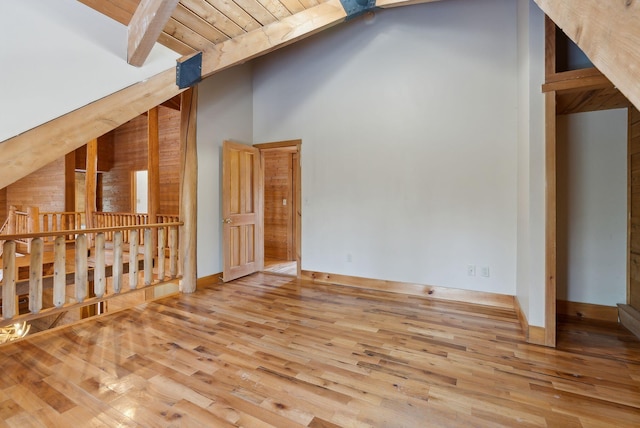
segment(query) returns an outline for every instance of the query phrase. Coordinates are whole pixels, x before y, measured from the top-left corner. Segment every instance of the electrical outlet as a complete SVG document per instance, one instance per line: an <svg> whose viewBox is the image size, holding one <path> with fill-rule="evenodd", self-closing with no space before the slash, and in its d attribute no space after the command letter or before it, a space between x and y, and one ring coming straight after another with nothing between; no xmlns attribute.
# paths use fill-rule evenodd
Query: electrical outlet
<svg viewBox="0 0 640 428"><path fill-rule="evenodd" d="M489 266L483 266L481 269L481 276L486 278L490 277L490 270Z"/></svg>
<svg viewBox="0 0 640 428"><path fill-rule="evenodd" d="M467 275L470 276L475 276L476 274L476 266L474 265L468 265L467 268Z"/></svg>
<svg viewBox="0 0 640 428"><path fill-rule="evenodd" d="M346 261L350 263L352 262L352 255L351 253L347 253L346 257Z"/></svg>

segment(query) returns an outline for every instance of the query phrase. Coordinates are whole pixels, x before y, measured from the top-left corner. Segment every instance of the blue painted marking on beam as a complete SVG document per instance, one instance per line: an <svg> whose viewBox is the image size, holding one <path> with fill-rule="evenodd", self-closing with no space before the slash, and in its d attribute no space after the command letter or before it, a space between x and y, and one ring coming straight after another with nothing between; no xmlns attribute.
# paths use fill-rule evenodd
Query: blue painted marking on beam
<svg viewBox="0 0 640 428"><path fill-rule="evenodd" d="M201 80L202 64L202 51L181 62L177 60L176 75L176 83L179 88L182 89L192 86Z"/></svg>
<svg viewBox="0 0 640 428"><path fill-rule="evenodd" d="M347 15L347 21L361 15L370 10L374 9L376 1L374 0L340 0L343 7Z"/></svg>

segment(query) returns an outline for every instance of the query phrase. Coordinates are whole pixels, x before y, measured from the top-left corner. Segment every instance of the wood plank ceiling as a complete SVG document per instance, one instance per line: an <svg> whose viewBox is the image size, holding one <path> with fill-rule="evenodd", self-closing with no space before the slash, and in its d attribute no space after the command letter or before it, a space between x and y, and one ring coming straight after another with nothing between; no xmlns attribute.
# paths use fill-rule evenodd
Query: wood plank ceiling
<svg viewBox="0 0 640 428"><path fill-rule="evenodd" d="M209 49L213 46L273 23L323 3L328 0L181 0L178 4L159 38L158 42L184 56ZM141 0L78 0L91 8L123 24L128 26Z"/></svg>

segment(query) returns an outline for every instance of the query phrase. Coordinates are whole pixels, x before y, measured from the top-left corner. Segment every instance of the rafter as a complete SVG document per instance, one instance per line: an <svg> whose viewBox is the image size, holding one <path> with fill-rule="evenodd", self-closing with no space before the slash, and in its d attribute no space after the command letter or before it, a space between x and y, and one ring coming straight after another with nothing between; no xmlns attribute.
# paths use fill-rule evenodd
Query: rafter
<svg viewBox="0 0 640 428"><path fill-rule="evenodd" d="M339 0L330 0L323 3L281 20L216 45L203 51L202 74L203 78L229 67L236 65L290 44L344 21L346 14Z"/></svg>
<svg viewBox="0 0 640 428"><path fill-rule="evenodd" d="M142 0L138 6L128 26L128 63L135 66L142 66L152 49L170 18L177 5L180 0Z"/></svg>
<svg viewBox="0 0 640 428"><path fill-rule="evenodd" d="M535 0L542 10L580 47L593 63L636 107L640 107L640 38L640 27L638 23L640 16L640 1L562 0Z"/></svg>
<svg viewBox="0 0 640 428"><path fill-rule="evenodd" d="M91 140L100 136L182 92L175 84L175 67L137 84L131 86L17 136L3 141L0 145L0 189L60 158Z"/></svg>

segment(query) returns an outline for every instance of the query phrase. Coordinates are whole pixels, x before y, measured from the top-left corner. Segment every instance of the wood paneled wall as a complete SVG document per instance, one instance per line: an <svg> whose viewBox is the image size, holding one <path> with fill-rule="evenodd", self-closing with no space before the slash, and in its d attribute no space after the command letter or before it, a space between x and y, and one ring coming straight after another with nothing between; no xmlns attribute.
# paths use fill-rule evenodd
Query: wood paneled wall
<svg viewBox="0 0 640 428"><path fill-rule="evenodd" d="M65 207L65 158L62 157L37 171L12 184L6 188L6 206L14 205L18 207L34 206L38 206L41 211L64 211Z"/></svg>
<svg viewBox="0 0 640 428"><path fill-rule="evenodd" d="M108 171L113 167L114 159L114 132L112 131L98 138L98 157L97 168L98 172L104 172ZM79 171L86 171L86 154L87 144L75 150L75 169Z"/></svg>
<svg viewBox="0 0 640 428"><path fill-rule="evenodd" d="M629 235L628 244L629 257L628 264L629 273L628 284L628 303L637 310L640 310L640 112L633 107L629 108L628 157L629 191L628 197L629 223L628 231Z"/></svg>
<svg viewBox="0 0 640 428"><path fill-rule="evenodd" d="M114 164L110 171L102 174L102 181L99 191L101 195L102 210L108 212L129 212L133 210L131 206L131 189L132 171L147 170L147 115L141 115L113 131L114 157ZM160 107L159 116L160 150L160 212L164 214L179 214L179 140L180 112L169 108Z"/></svg>
<svg viewBox="0 0 640 428"><path fill-rule="evenodd" d="M180 111L160 106L159 109L159 133L160 155L159 165L160 169L160 199L159 212L163 214L179 214L180 171Z"/></svg>
<svg viewBox="0 0 640 428"><path fill-rule="evenodd" d="M294 260L294 239L293 228L294 212L293 189L294 178L293 171L293 153L276 149L263 151L264 165L264 198L265 202L264 213L264 231L265 257L283 260ZM286 205L282 202L286 200Z"/></svg>

